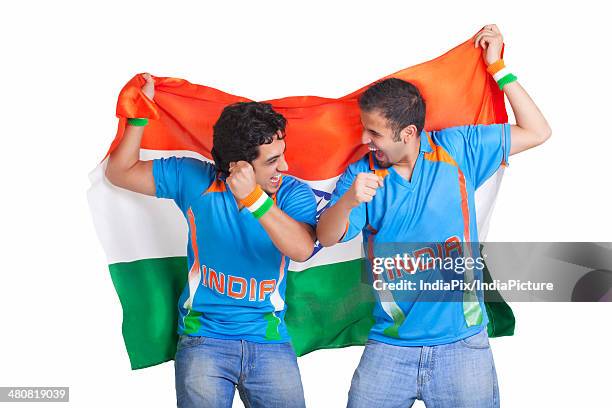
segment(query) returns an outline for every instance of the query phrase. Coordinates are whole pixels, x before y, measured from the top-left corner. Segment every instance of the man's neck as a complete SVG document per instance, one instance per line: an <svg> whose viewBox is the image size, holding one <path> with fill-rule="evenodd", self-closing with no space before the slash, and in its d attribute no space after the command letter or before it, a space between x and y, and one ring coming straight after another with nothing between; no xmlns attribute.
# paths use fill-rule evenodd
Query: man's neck
<svg viewBox="0 0 612 408"><path fill-rule="evenodd" d="M420 137L414 139L407 147L406 155L401 159L393 165L398 174L409 181L410 181L413 173L414 167L418 158L420 150Z"/></svg>

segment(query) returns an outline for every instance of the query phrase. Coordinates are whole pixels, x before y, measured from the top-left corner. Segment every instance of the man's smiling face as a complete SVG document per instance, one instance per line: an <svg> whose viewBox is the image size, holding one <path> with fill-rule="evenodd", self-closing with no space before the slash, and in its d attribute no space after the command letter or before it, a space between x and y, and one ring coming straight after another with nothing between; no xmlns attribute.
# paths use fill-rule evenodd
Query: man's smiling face
<svg viewBox="0 0 612 408"><path fill-rule="evenodd" d="M379 165L384 168L389 167L396 163L406 155L407 146L402 140L397 140L395 133L389 122L378 110L370 111L365 111L361 110L361 120L363 128L362 139L362 144L367 144L374 155Z"/></svg>
<svg viewBox="0 0 612 408"><path fill-rule="evenodd" d="M281 173L288 171L288 165L285 159L284 154L286 147L285 141L278 138L283 136L279 131L275 136L273 142L268 144L263 144L258 147L259 151L258 157L251 162L255 173L256 181L266 193L273 194L277 192L280 186Z"/></svg>

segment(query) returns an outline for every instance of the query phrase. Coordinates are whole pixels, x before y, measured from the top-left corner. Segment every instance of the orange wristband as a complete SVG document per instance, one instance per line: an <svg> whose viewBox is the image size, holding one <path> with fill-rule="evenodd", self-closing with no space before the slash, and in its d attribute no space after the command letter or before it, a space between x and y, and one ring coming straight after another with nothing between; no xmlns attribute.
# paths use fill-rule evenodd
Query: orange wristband
<svg viewBox="0 0 612 408"><path fill-rule="evenodd" d="M256 184L256 186L252 192L246 197L245 198L240 200L241 204L246 207L250 207L251 206L261 197L264 192L260 186Z"/></svg>
<svg viewBox="0 0 612 408"><path fill-rule="evenodd" d="M488 64L487 71L489 74L493 75L502 69L505 68L505 64L503 60L504 59L500 59L495 62L489 65Z"/></svg>

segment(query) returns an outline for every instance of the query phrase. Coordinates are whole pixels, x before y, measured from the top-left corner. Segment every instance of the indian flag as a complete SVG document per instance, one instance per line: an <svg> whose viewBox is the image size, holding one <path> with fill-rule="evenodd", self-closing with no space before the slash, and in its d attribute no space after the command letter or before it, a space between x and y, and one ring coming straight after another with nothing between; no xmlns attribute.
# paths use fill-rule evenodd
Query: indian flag
<svg viewBox="0 0 612 408"><path fill-rule="evenodd" d="M179 296L187 282L188 268L186 254L188 229L187 222L173 201L154 198L114 187L105 178L106 157L90 174L91 185L88 198L97 233L106 253L111 277L123 308L123 334L132 369L144 368L173 359L176 350L177 304ZM374 297L371 287L362 281L364 264L361 236L328 249L316 247L312 257L304 263L290 262L286 295L286 322L297 354L302 355L317 349L364 344L373 321L372 312ZM156 78L155 103L149 100L139 91L145 80L138 74L121 91L117 104L118 131L108 153L117 146L123 135L127 117L144 117L152 119L144 132L140 154L142 160L173 156L186 156L211 161L212 127L225 105L248 99L176 78ZM267 101L288 120L286 157L289 164L289 173L308 184L317 198L319 213L327 205L337 180L348 164L365 154L367 149L361 145L361 128L357 99L366 87L338 99L309 96L296 96ZM419 87L427 104L426 130L432 130L467 124L507 123L503 95L492 77L488 75L480 52L469 40L439 57L388 76L408 80ZM476 192L476 206L481 242L485 239L490 215L502 177L501 169ZM504 302L487 303L490 320L489 333L493 336L513 334L514 321L511 310ZM391 301L386 308L391 315L395 309Z"/></svg>

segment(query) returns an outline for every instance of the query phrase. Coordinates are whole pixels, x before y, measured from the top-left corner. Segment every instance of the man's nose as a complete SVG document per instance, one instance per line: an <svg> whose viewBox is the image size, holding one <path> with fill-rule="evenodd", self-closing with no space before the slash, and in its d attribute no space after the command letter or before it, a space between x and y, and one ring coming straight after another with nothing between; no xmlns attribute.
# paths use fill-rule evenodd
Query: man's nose
<svg viewBox="0 0 612 408"><path fill-rule="evenodd" d="M368 135L366 131L362 132L362 144L369 144L371 142L371 138Z"/></svg>
<svg viewBox="0 0 612 408"><path fill-rule="evenodd" d="M279 172L283 172L287 171L289 167L287 162L285 159L284 155L280 157L279 160L278 164L277 169Z"/></svg>

